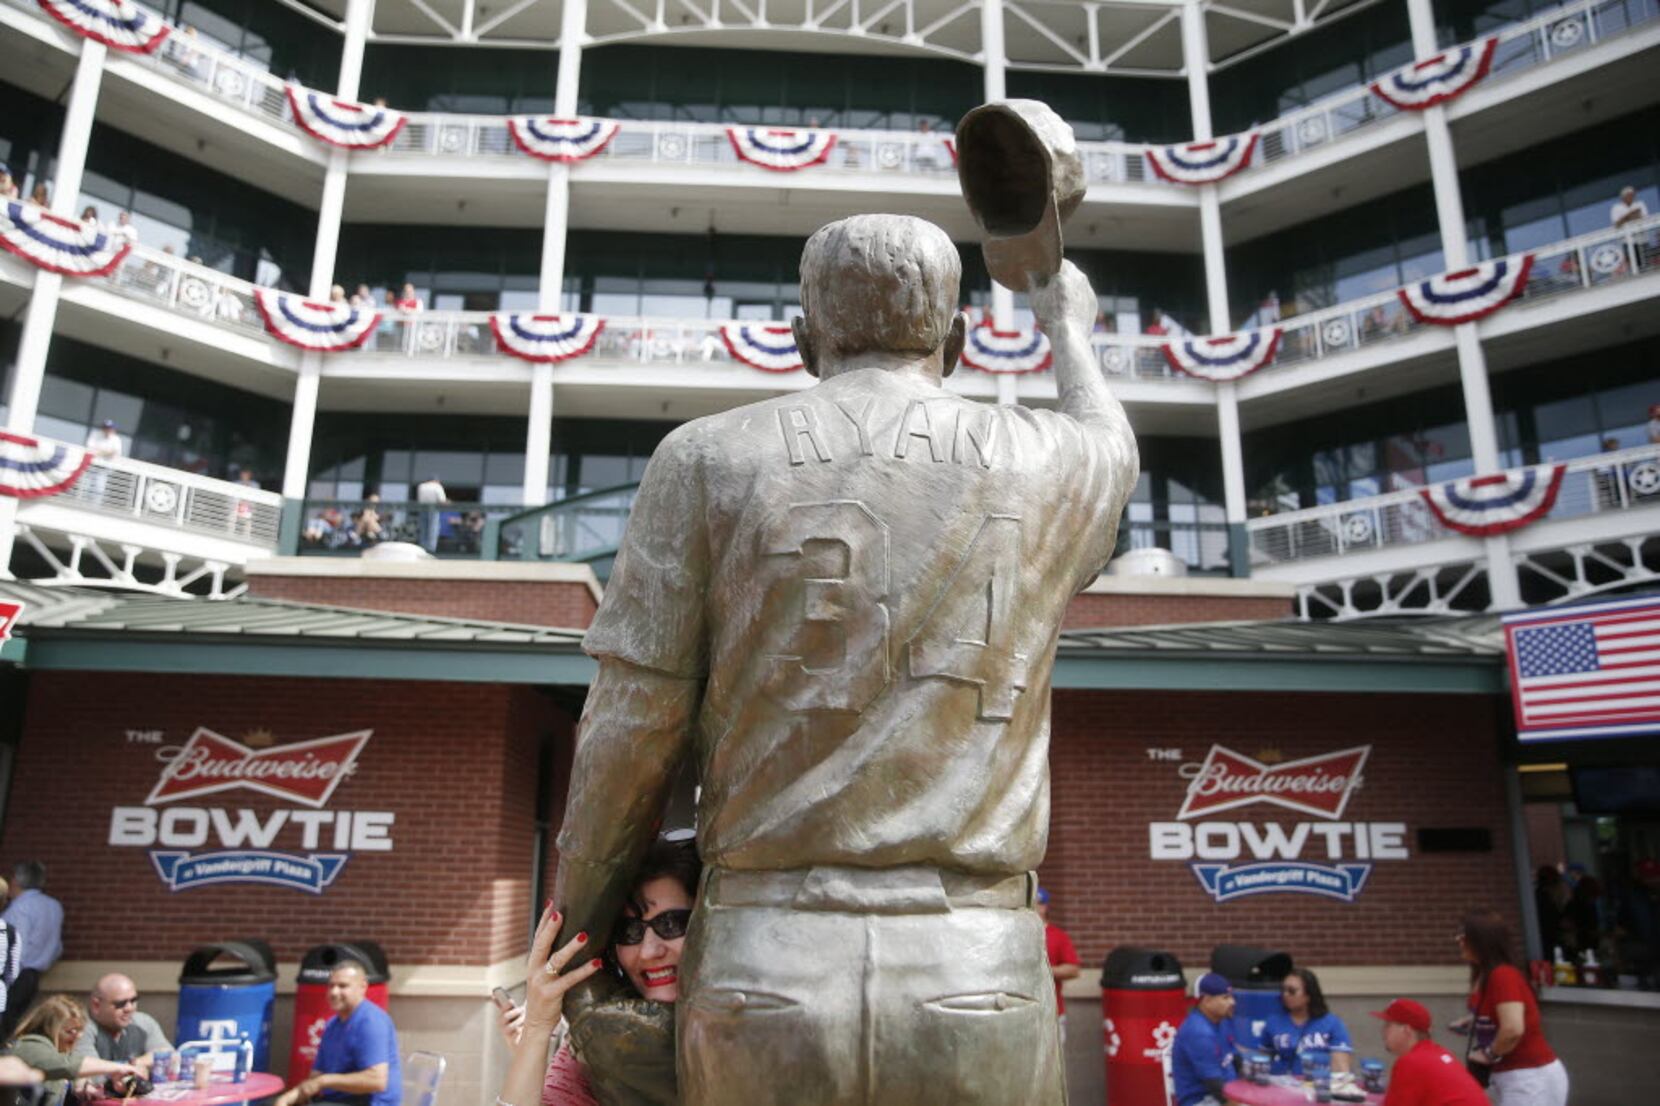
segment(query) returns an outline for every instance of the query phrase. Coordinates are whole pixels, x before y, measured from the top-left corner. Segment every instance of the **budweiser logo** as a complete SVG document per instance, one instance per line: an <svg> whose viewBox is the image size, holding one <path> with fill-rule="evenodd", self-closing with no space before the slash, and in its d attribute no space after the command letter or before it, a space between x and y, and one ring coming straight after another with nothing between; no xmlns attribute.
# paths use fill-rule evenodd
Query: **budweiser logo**
<svg viewBox="0 0 1660 1106"><path fill-rule="evenodd" d="M9 639L11 628L23 610L23 605L17 602L7 601L0 601L0 643Z"/></svg>
<svg viewBox="0 0 1660 1106"><path fill-rule="evenodd" d="M356 759L373 732L368 730L259 750L200 727L180 750L161 753L167 762L158 782L144 803L151 805L241 788L319 808L325 805L340 782L353 771Z"/></svg>
<svg viewBox="0 0 1660 1106"><path fill-rule="evenodd" d="M1363 784L1362 770L1371 748L1367 745L1313 757L1270 765L1215 744L1198 767L1184 766L1182 773L1190 779L1184 803L1176 816L1180 821L1216 812L1261 803L1332 819L1340 818L1352 793Z"/></svg>

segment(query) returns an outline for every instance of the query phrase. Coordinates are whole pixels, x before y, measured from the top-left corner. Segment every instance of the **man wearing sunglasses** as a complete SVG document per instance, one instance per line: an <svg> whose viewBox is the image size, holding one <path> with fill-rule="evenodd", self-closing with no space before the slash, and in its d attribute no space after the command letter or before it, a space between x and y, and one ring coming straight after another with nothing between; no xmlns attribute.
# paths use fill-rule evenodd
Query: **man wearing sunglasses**
<svg viewBox="0 0 1660 1106"><path fill-rule="evenodd" d="M139 997L135 984L128 976L112 973L101 977L89 994L88 1007L91 1017L71 1051L76 1055L132 1064L148 1074L154 1053L159 1050L171 1050L172 1046L156 1019L138 1009Z"/></svg>

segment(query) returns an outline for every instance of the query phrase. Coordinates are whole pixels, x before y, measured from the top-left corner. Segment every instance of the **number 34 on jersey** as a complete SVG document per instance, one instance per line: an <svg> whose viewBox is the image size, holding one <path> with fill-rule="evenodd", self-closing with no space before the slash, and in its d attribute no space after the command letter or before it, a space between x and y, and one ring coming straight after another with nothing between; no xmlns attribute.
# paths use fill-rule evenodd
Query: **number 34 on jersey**
<svg viewBox="0 0 1660 1106"><path fill-rule="evenodd" d="M791 711L862 711L894 678L897 668L913 678L953 681L977 692L980 719L1009 721L1019 695L1026 689L1030 658L1016 647L1012 613L1019 601L1021 520L1014 515L990 514L981 517L975 535L956 565L948 567L935 594L916 597L928 610L908 640L895 643L889 528L863 503L852 499L793 504L766 540L766 557L782 559L787 573L774 587L799 588L801 599L783 651L769 655L768 690L774 699Z"/></svg>

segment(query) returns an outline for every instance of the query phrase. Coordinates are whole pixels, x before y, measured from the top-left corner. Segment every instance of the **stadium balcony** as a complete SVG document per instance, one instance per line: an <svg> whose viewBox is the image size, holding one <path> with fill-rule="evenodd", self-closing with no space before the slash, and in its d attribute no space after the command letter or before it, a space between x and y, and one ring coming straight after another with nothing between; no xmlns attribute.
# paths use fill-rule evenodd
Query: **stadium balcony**
<svg viewBox="0 0 1660 1106"><path fill-rule="evenodd" d="M272 336L256 303L256 285L167 253L138 245L110 277L66 281L57 326L58 333L265 395L286 397L304 354ZM1333 406L1362 378L1373 397L1407 392L1458 376L1452 328L1424 325L1393 290L1280 321L1281 336L1274 362L1236 385L1248 426L1269 424ZM1531 250L1532 268L1517 301L1476 324L1498 371L1537 362L1565 351L1596 346L1611 333L1641 335L1660 327L1652 302L1660 292L1660 215L1622 229L1596 232ZM609 317L590 351L553 367L562 409L600 416L662 415L665 401L676 418L688 418L808 386L806 374L761 371L738 360L722 333L754 322ZM321 371L330 405L423 406L435 394L448 393L452 410L519 413L532 367L499 349L489 312L427 312L414 315L386 313L361 348L327 356ZM1099 365L1145 432L1215 435L1212 385L1172 370L1157 336L1097 333L1091 339ZM0 307L22 303L36 271L19 258L0 253ZM1013 394L1023 402L1046 406L1056 399L1053 374L1040 370L1012 376ZM963 368L949 384L965 395L991 399L997 392L994 375Z"/></svg>
<svg viewBox="0 0 1660 1106"><path fill-rule="evenodd" d="M868 207L872 196L890 196L963 238L972 232L960 204L951 157L940 135L842 130L827 161L801 173L773 174L739 159L723 125L622 120L616 139L571 174L571 225L656 230L686 229L665 213L670 204L762 233L806 234L827 219ZM1463 162L1479 161L1653 101L1660 88L1643 79L1660 44L1660 7L1651 0L1582 0L1498 30L1490 77L1448 107ZM99 120L314 208L331 152L296 125L284 81L257 63L175 34L152 54L111 54L104 62L112 93L99 102ZM1419 113L1397 111L1364 84L1259 126L1251 165L1220 185L1228 241L1238 241L1429 178L1425 158L1399 155L1424 132ZM407 123L387 149L351 154L344 216L353 221L395 209L406 222L542 226L548 167L516 149L504 117L407 112ZM1145 143L1081 142L1090 187L1068 239L1083 246L1197 250L1195 190L1157 180L1148 167ZM72 75L78 40L28 0L0 0L0 24L19 33L0 35L0 57L11 81L54 97ZM698 44L743 43L745 31L734 18L700 26ZM629 35L589 28L589 44L625 40ZM835 47L858 51L861 34L836 35ZM374 42L409 40L404 33L377 33ZM1068 63L1088 71L1088 57Z"/></svg>

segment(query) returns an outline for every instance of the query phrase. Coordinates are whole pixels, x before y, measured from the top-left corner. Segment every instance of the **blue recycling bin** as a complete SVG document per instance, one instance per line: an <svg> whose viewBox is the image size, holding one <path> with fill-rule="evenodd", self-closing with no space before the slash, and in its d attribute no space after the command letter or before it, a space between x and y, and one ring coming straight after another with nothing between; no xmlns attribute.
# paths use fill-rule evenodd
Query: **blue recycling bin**
<svg viewBox="0 0 1660 1106"><path fill-rule="evenodd" d="M176 1042L247 1037L253 1047L253 1071L269 1071L269 1053L276 978L274 954L269 945L259 940L238 940L199 947L186 958L180 977Z"/></svg>
<svg viewBox="0 0 1660 1106"><path fill-rule="evenodd" d="M1232 1029L1236 1043L1243 1048L1256 1048L1270 1015L1283 1010L1280 995L1281 982L1294 966L1290 954L1244 945L1218 945L1212 951L1211 970L1226 977L1232 986L1236 1001Z"/></svg>

